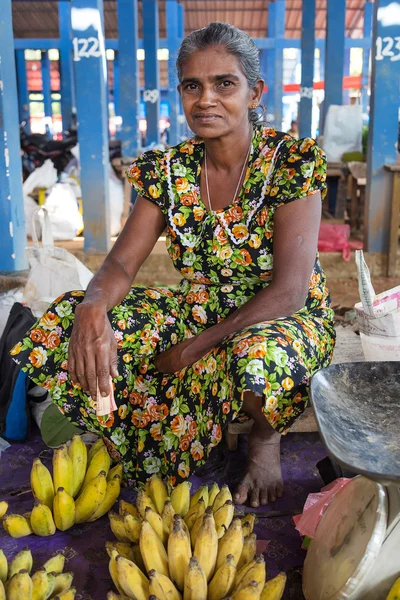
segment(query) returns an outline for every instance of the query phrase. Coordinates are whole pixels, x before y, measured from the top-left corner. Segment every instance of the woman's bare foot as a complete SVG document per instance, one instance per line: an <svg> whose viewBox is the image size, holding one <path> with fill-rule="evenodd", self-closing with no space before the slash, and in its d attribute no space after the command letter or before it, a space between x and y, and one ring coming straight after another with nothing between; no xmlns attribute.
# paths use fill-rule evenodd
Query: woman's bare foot
<svg viewBox="0 0 400 600"><path fill-rule="evenodd" d="M247 502L253 507L269 504L282 496L283 492L283 485L280 461L280 435L269 426L269 430L264 427L260 427L255 423L248 437L248 457L246 473L243 479L236 489L233 497L235 504L243 504Z"/></svg>

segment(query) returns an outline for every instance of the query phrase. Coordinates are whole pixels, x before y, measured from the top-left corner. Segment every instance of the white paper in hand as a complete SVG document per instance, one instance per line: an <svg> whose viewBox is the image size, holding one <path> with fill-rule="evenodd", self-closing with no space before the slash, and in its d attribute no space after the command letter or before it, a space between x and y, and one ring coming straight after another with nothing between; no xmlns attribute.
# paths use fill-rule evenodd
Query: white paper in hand
<svg viewBox="0 0 400 600"><path fill-rule="evenodd" d="M107 397L103 397L100 391L97 383L97 407L96 412L97 416L101 416L108 415L117 409L117 406L115 402L113 388L112 378L110 376L110 387L111 393Z"/></svg>

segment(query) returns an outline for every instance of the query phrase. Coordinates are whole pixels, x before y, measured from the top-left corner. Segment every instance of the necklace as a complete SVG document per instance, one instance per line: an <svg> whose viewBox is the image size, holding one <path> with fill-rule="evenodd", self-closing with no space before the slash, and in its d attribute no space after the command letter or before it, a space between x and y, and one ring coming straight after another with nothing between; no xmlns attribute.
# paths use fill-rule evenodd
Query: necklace
<svg viewBox="0 0 400 600"><path fill-rule="evenodd" d="M250 146L245 158L239 179L236 188L232 201L233 203L237 196L242 179L245 168L248 161L252 146L252 142L250 142ZM214 212L212 208L210 197L208 177L207 161L207 157L206 148L204 150L204 156L205 178L207 194L207 198L209 206L210 212Z"/></svg>

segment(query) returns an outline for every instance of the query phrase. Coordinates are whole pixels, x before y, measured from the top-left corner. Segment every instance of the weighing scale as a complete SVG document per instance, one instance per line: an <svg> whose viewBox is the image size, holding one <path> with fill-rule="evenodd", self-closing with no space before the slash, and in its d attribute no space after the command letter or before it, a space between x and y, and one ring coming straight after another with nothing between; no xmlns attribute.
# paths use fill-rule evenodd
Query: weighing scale
<svg viewBox="0 0 400 600"><path fill-rule="evenodd" d="M308 550L303 573L303 592L307 600L385 600L394 582L400 574L400 367L398 362L364 362L333 365L320 371L312 378L310 394L321 436L329 454L336 461L358 475L343 487L332 500L320 521Z"/></svg>

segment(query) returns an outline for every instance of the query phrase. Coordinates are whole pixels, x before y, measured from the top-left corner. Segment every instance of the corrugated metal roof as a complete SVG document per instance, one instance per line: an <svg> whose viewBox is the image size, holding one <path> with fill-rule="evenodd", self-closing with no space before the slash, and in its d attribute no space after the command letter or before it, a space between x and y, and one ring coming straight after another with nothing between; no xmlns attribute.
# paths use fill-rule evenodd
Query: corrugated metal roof
<svg viewBox="0 0 400 600"><path fill-rule="evenodd" d="M196 29L205 26L212 21L227 21L241 28L253 37L265 37L268 25L268 7L272 0L182 0L185 10L185 33L187 34ZM58 3L54 1L19 1L13 3L13 15L14 35L18 38L55 38L59 37L58 18ZM363 36L363 8L366 0L346 0L347 4L346 27L346 36L358 38ZM302 0L286 0L286 38L301 38L301 18ZM118 38L115 0L104 1L104 11L106 38ZM326 0L317 0L316 37L325 37L326 13ZM165 0L160 0L159 5L160 37L166 37L165 8ZM139 15L141 18L141 2L139 2ZM142 29L140 20L140 34Z"/></svg>

